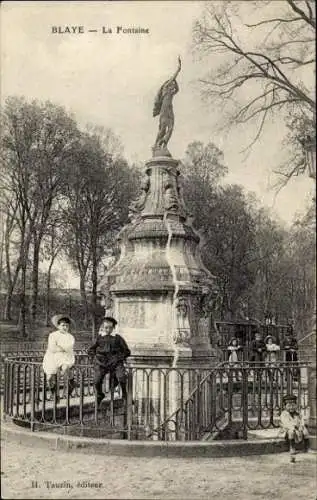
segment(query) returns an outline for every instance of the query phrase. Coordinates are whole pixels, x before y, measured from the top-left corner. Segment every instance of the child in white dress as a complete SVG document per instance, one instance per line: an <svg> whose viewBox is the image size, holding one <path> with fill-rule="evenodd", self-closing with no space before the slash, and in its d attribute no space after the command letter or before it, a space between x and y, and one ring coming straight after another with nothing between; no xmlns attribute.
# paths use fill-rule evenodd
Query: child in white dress
<svg viewBox="0 0 317 500"><path fill-rule="evenodd" d="M239 339L233 338L230 342L227 348L229 355L228 362L230 367L233 368L239 367L239 361L238 352L240 352L242 348L241 347L238 340ZM236 380L239 381L240 379L240 374L238 369L237 369L235 370L234 371Z"/></svg>
<svg viewBox="0 0 317 500"><path fill-rule="evenodd" d="M275 343L273 337L270 335L268 335L265 340L266 350L265 359L266 365L273 365L277 363L278 359L278 353L280 349L279 345Z"/></svg>
<svg viewBox="0 0 317 500"><path fill-rule="evenodd" d="M70 394L75 387L75 383L70 371L75 362L74 348L75 338L70 332L71 318L66 315L60 315L62 314L53 316L52 321L53 325L58 329L49 335L48 342L48 346L43 359L43 370L46 375L49 386L52 392L56 391L57 374L60 369L62 375L68 374L69 386L69 392Z"/></svg>

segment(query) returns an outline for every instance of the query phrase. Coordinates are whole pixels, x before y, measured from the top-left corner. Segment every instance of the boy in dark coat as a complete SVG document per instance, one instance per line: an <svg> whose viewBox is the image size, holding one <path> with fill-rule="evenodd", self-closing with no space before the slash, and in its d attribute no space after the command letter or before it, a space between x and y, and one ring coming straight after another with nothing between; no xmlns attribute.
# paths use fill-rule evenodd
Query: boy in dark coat
<svg viewBox="0 0 317 500"><path fill-rule="evenodd" d="M123 398L127 399L127 379L124 364L125 360L131 353L124 339L118 334L111 335L118 321L111 317L105 317L98 334L96 341L88 350L88 355L94 358L94 367L95 371L94 382L97 398L98 406L106 395L102 391L102 385L105 375L109 372L111 382L115 388L120 382Z"/></svg>
<svg viewBox="0 0 317 500"><path fill-rule="evenodd" d="M297 362L298 357L297 356L298 344L291 326L288 330L284 340L282 346L285 352L285 361L288 362Z"/></svg>
<svg viewBox="0 0 317 500"><path fill-rule="evenodd" d="M254 362L259 362L261 363L264 359L264 355L266 351L266 348L265 343L260 332L256 332L255 335L255 339L252 341L251 346L251 361Z"/></svg>

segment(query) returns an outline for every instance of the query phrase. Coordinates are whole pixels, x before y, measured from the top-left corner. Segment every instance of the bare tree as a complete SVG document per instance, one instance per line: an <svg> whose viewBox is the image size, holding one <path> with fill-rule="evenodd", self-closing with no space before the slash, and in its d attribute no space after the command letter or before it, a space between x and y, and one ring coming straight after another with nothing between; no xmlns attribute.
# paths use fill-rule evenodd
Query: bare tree
<svg viewBox="0 0 317 500"><path fill-rule="evenodd" d="M49 326L50 322L51 291L52 271L57 258L62 252L65 246L65 237L64 233L65 229L63 222L60 217L60 213L57 209L50 217L50 220L46 228L42 243L41 253L41 257L47 261L48 265L46 273L45 294L45 309L46 325Z"/></svg>
<svg viewBox="0 0 317 500"><path fill-rule="evenodd" d="M109 130L105 139L95 128L91 133L82 133L80 145L72 160L72 173L66 193L66 206L63 217L68 229L67 247L66 251L69 258L79 273L80 281L80 289L87 327L89 318L92 317L93 335L96 329L97 290L98 282L98 268L105 249L114 244L113 237L127 218L129 203L133 186L133 176L125 160L106 149L110 139ZM86 284L90 281L91 287L91 303L89 304Z"/></svg>
<svg viewBox="0 0 317 500"><path fill-rule="evenodd" d="M16 241L20 236L17 230L16 216L17 210L17 204L16 200L7 198L7 193L2 193L1 208L1 216L3 219L3 236L4 272L1 282L6 288L6 299L3 314L5 320L11 320L12 295L16 285L21 267L21 241ZM15 258L12 257L15 253Z"/></svg>
<svg viewBox="0 0 317 500"><path fill-rule="evenodd" d="M295 107L310 118L315 112L314 80L315 54L315 2L311 0L296 1L290 0L276 1L239 2L226 0L219 2L208 2L201 18L195 23L193 32L194 46L200 55L208 61L210 72L200 80L203 96L227 108L228 118L225 125L245 123L251 121L256 122L255 135L250 146L259 138L264 126L273 116L289 110L289 106Z"/></svg>
<svg viewBox="0 0 317 500"><path fill-rule="evenodd" d="M67 161L71 153L71 149L77 137L77 130L75 122L67 115L63 109L48 102L43 104L36 101L29 103L23 98L8 98L2 112L3 123L2 146L2 170L4 182L3 189L6 197L14 208L14 220L20 236L20 248L17 268L21 273L20 298L21 314L21 329L25 335L26 307L26 278L27 264L31 249L33 250L32 267L32 316L35 320L38 289L38 275L40 247L49 217L53 201L57 194L67 171ZM15 281L9 278L9 296L13 290ZM10 267L7 259L7 273L10 274Z"/></svg>

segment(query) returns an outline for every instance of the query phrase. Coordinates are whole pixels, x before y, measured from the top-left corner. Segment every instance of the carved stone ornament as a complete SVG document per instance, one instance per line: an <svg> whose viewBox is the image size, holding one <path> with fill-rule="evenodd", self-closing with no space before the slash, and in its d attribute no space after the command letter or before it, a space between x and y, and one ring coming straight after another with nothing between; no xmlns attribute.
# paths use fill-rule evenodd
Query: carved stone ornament
<svg viewBox="0 0 317 500"><path fill-rule="evenodd" d="M202 290L202 294L200 297L199 302L197 305L199 310L198 314L202 317L209 317L210 315L213 311L215 307L215 302L218 296L218 295L217 291L215 287L208 287L203 286Z"/></svg>
<svg viewBox="0 0 317 500"><path fill-rule="evenodd" d="M202 313L202 308L201 297L199 296L193 296L191 300L191 308L193 312L193 315L197 318L201 317Z"/></svg>
<svg viewBox="0 0 317 500"><path fill-rule="evenodd" d="M175 302L175 307L177 312L177 316L180 318L185 319L187 316L188 318L188 304L187 299L183 298L185 297L179 297L181 298L177 298Z"/></svg>
<svg viewBox="0 0 317 500"><path fill-rule="evenodd" d="M114 305L114 301L113 296L111 292L107 291L104 295L103 293L103 303L105 314L105 316L112 314Z"/></svg>
<svg viewBox="0 0 317 500"><path fill-rule="evenodd" d="M198 322L198 336L202 339L209 339L210 329L211 318L211 314L206 314L200 318Z"/></svg>
<svg viewBox="0 0 317 500"><path fill-rule="evenodd" d="M184 219L192 217L192 215L186 208L183 196L183 181L181 177L177 175L176 182L176 186L177 196L179 204L179 208L181 212Z"/></svg>
<svg viewBox="0 0 317 500"><path fill-rule="evenodd" d="M137 199L131 203L129 207L131 213L130 217L133 213L142 211L143 210L147 196L150 186L150 179L148 175L147 175L142 179L140 187L141 192Z"/></svg>
<svg viewBox="0 0 317 500"><path fill-rule="evenodd" d="M163 190L164 204L164 209L167 211L177 212L179 208L179 202L176 189L175 188L175 182L173 178L168 172L164 172Z"/></svg>
<svg viewBox="0 0 317 500"><path fill-rule="evenodd" d="M190 344L190 340L191 336L190 329L182 329L180 328L176 330L173 335L173 342L177 345L182 345L187 346Z"/></svg>
<svg viewBox="0 0 317 500"><path fill-rule="evenodd" d="M184 297L180 297L175 300L176 316L176 324L177 326L174 332L173 337L173 341L175 344L188 345L191 338L191 333L189 319L189 306L188 299Z"/></svg>

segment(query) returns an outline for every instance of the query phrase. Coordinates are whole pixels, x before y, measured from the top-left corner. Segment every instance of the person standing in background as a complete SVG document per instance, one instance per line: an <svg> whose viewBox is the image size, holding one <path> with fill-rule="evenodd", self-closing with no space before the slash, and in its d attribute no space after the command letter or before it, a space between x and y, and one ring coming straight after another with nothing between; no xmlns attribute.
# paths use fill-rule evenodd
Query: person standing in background
<svg viewBox="0 0 317 500"><path fill-rule="evenodd" d="M265 358L265 363L268 365L275 364L278 360L278 354L277 354L280 350L280 346L276 344L272 336L268 335L265 340L266 351Z"/></svg>
<svg viewBox="0 0 317 500"><path fill-rule="evenodd" d="M230 341L230 342L227 348L227 349L229 353L229 357L228 359L229 367L236 368L235 371L235 375L236 381L240 381L240 374L238 369L237 368L239 365L239 354L237 353L240 353L242 348L239 344L238 339L234 338Z"/></svg>
<svg viewBox="0 0 317 500"><path fill-rule="evenodd" d="M261 333L258 330L255 334L255 338L252 342L251 345L251 361L259 363L263 362L266 349L264 341L263 341Z"/></svg>

